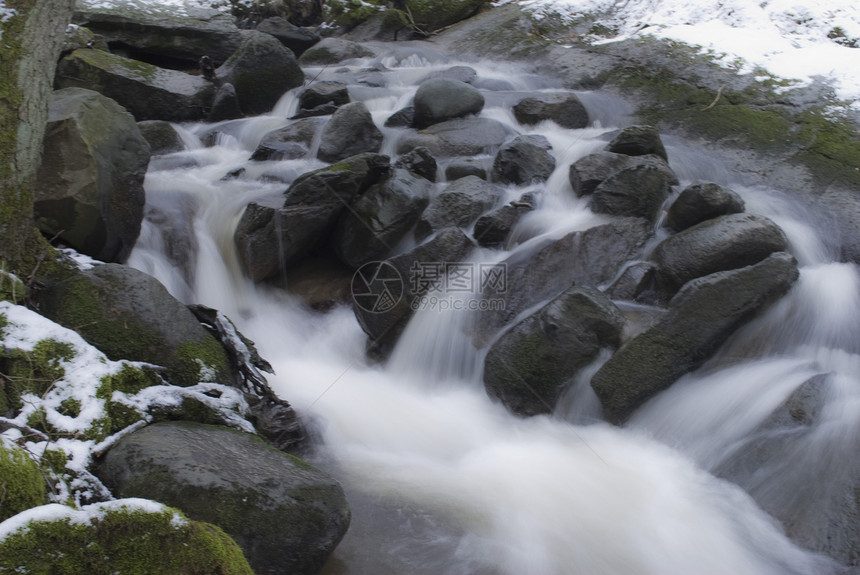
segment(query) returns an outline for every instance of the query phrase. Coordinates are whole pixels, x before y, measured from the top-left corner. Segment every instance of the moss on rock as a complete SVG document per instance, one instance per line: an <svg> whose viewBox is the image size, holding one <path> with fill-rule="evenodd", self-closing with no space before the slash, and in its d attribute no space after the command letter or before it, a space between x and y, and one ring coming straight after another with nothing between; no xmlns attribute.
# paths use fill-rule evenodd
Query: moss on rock
<svg viewBox="0 0 860 575"><path fill-rule="evenodd" d="M38 466L28 455L24 450L13 445L0 442L0 522L25 510L44 504L46 495L45 482ZM0 558L4 554L0 550Z"/></svg>
<svg viewBox="0 0 860 575"><path fill-rule="evenodd" d="M26 351L19 349L0 350L0 372L6 375L2 385L8 408L20 409L22 407L21 398L22 394L29 392L40 396L47 392L54 383L65 375L65 370L61 362L72 360L74 356L74 349L72 345L51 339L45 339L37 342L32 351Z"/></svg>

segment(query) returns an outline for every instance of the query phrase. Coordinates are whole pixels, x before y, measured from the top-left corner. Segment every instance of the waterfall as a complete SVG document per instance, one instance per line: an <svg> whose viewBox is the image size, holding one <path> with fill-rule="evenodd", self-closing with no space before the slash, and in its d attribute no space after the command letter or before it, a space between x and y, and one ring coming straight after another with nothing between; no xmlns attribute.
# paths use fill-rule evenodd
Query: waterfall
<svg viewBox="0 0 860 575"><path fill-rule="evenodd" d="M603 423L586 377L575 385L554 417L516 418L486 396L481 379L482 353L468 335L472 315L451 310L423 309L414 316L386 365L374 365L365 358L365 337L347 305L322 313L307 309L297 297L272 287L258 286L242 277L231 235L247 202L276 202L286 185L259 179L264 170L296 175L323 165L316 161L247 162L251 152L267 131L286 125L297 100L290 92L269 116L228 122L214 147L202 147L200 140L213 126L182 126L188 149L155 162L146 179L147 217L129 264L160 279L177 298L218 308L231 317L276 369L270 385L294 406L322 440L312 460L343 482L354 513L350 530L326 568L325 575L473 575L822 574L842 572L838 565L793 543L769 514L797 503L797 496L820 496L853 473L853 462L837 454L850 453L857 440L859 310L857 269L833 262L832 251L794 201L775 191L746 187L743 182L720 182L739 191L753 211L772 217L784 228L803 267L798 285L765 315L739 332L709 363L649 402L624 429ZM506 81L517 91L492 93L483 114L528 132L543 133L552 144L558 167L544 188L543 206L523 219L514 234L524 242L513 249L529 249L531 242L594 226L607 218L593 214L568 189L567 168L573 160L602 148L613 122L625 122L625 110L594 104L601 122L587 129L571 131L548 125L519 128L507 108L521 91L554 90L560 86L490 62L470 62L480 76ZM742 488L715 476L732 457L760 435L766 418L804 383L819 375L828 381L823 421ZM416 82L429 72L453 65L434 53L394 51L383 59L390 88L387 94L350 87L353 99L364 94L377 124L407 102ZM684 183L725 173L677 142L668 146L670 159ZM469 262L488 263L510 254L476 249ZM816 494L803 489L812 476L832 473L832 481L816 481ZM308 76L337 80L336 70L310 70ZM384 150L391 153L398 130L387 130ZM225 174L244 166L246 174L224 181ZM517 198L525 189L510 188L506 200ZM189 253L175 253L181 244Z"/></svg>

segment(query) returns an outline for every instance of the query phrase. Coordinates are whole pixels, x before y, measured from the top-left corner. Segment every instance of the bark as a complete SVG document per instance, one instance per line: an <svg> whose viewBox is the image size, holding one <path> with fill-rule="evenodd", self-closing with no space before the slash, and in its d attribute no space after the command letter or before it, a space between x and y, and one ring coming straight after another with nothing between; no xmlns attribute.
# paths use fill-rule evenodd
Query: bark
<svg viewBox="0 0 860 575"><path fill-rule="evenodd" d="M55 68L66 30L76 0L2 0L7 10L14 10L0 24L0 266L26 276L31 273L47 247L35 228L33 214L33 185L40 158Z"/></svg>

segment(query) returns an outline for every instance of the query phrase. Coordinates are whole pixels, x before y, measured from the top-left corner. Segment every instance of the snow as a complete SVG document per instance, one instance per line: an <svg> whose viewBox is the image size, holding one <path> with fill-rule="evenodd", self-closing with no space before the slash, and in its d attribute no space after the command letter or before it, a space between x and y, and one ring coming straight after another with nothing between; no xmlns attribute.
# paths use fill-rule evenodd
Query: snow
<svg viewBox="0 0 860 575"><path fill-rule="evenodd" d="M4 0L0 0L0 25L6 22L12 17L16 14L16 10L6 7ZM4 30L0 29L0 40L2 40L2 34Z"/></svg>
<svg viewBox="0 0 860 575"><path fill-rule="evenodd" d="M639 35L648 35L700 47L702 53L711 55L724 66L736 69L742 74L766 72L779 78L796 81L796 85L806 85L821 79L833 87L838 98L852 102L857 110L860 93L860 48L847 45L860 46L860 8L855 0L767 0L756 2L745 0L629 0L622 2L615 0L523 0L519 4L539 19L554 14L568 21L591 16L604 27L600 30L605 36L592 35L589 40L596 44L619 41Z"/></svg>

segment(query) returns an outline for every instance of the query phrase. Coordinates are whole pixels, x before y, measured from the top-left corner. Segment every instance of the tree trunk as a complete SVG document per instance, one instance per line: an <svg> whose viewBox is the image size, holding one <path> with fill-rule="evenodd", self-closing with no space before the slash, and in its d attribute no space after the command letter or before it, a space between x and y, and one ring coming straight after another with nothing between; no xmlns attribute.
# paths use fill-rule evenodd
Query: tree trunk
<svg viewBox="0 0 860 575"><path fill-rule="evenodd" d="M39 164L55 68L67 28L76 0L0 0L0 267L24 276L32 273L40 257L44 257L47 246L35 228L33 212L33 184Z"/></svg>

